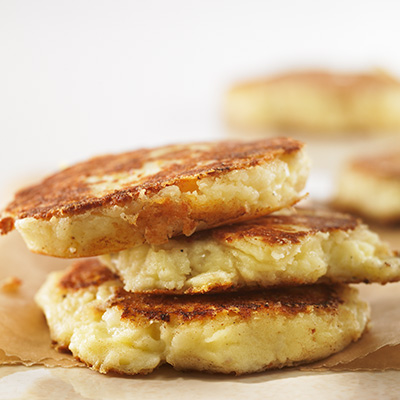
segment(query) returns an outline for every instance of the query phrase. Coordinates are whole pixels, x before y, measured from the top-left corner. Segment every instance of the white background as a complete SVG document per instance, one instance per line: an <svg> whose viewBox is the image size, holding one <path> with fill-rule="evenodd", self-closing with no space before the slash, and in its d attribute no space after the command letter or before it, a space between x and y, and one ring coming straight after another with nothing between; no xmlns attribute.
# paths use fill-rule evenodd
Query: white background
<svg viewBox="0 0 400 400"><path fill-rule="evenodd" d="M324 67L336 69L364 69L381 66L400 76L400 3L396 1L204 1L175 0L145 1L25 0L0 0L0 194L3 200L15 186L27 178L56 170L60 164L68 164L95 154L163 143L224 137L225 133L220 114L223 94L235 80L298 67Z"/></svg>

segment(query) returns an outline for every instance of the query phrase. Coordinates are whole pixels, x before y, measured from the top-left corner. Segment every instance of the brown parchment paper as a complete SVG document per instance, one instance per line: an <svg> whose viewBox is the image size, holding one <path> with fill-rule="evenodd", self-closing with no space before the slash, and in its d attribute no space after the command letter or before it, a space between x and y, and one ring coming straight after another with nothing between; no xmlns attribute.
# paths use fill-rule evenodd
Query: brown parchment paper
<svg viewBox="0 0 400 400"><path fill-rule="evenodd" d="M7 277L14 276L22 280L22 284L16 292L4 292L0 290L0 365L21 364L28 366L35 365L71 367L84 365L77 361L69 354L59 353L52 348L49 333L44 317L32 298L49 271L64 268L72 261L42 256L30 253L17 233L13 232L7 236L0 238L0 282ZM324 360L301 368L303 370L378 370L395 369L400 370L400 308L398 304L400 296L400 283L384 285L359 285L361 294L371 305L372 315L369 331L365 333L360 341L351 345L343 351ZM388 239L394 248L400 249L400 229L392 229L388 234ZM385 238L385 231L380 231L381 237Z"/></svg>
<svg viewBox="0 0 400 400"><path fill-rule="evenodd" d="M37 255L29 252L22 240L15 231L8 235L0 238L0 286L4 279L14 276L20 279L22 283L18 290L11 292L0 290L0 364L21 364L29 366L38 364L46 366L62 366L67 367L82 365L68 354L59 353L50 346L51 342L45 319L41 311L34 302L33 297L37 290L43 282L48 272L52 270L63 268L69 265L70 261Z"/></svg>

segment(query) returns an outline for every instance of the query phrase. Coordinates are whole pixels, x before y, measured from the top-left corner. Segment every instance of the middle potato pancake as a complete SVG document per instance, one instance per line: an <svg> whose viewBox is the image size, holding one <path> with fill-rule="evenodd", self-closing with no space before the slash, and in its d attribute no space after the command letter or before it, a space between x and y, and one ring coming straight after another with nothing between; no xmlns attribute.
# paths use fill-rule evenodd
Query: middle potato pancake
<svg viewBox="0 0 400 400"><path fill-rule="evenodd" d="M234 290L244 287L290 286L326 282L344 283L373 282L386 283L400 280L400 258L358 219L348 215L325 210L300 209L287 211L246 222L197 233L189 237L181 236L161 245L144 245L120 252L107 255L101 257L101 261L120 276L126 290L135 292L174 293L190 294Z"/></svg>

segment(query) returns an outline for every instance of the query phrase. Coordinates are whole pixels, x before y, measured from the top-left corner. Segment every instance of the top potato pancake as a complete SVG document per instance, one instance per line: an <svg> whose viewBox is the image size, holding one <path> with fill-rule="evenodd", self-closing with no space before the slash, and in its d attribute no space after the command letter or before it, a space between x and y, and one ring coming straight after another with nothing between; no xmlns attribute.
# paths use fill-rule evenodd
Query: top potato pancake
<svg viewBox="0 0 400 400"><path fill-rule="evenodd" d="M78 164L52 175L38 184L19 191L1 215L0 230L3 235L16 227L22 235L31 251L61 257L74 257L91 256L123 250L143 243L160 244L179 234L191 235L195 231L264 215L296 203L305 184L309 168L308 159L302 150L302 143L285 137L248 142L231 142L199 143L166 146L152 149L144 149L120 154L100 156Z"/></svg>

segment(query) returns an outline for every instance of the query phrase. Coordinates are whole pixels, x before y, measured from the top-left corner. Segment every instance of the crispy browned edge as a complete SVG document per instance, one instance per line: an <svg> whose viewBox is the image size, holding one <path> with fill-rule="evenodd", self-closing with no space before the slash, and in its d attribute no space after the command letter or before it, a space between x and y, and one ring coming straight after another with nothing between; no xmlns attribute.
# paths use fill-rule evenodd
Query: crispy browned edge
<svg viewBox="0 0 400 400"><path fill-rule="evenodd" d="M127 292L120 286L116 286L114 295L104 307L118 307L122 313L122 319L134 320L140 323L144 323L155 320L169 322L172 318L181 322L214 318L220 313L224 313L244 319L248 319L255 313L263 312L271 316L276 315L294 315L300 313L309 313L321 310L325 312L337 312L338 305L344 303L340 295L342 285L312 285L310 286L292 287L254 291L243 291L236 293L227 293L192 295L179 295L145 294ZM59 282L58 285L62 293L66 294L90 287L97 286L117 278L96 259L78 261L70 267Z"/></svg>
<svg viewBox="0 0 400 400"><path fill-rule="evenodd" d="M173 164L159 173L146 177L134 185L112 191L100 197L93 196L90 189L90 185L81 181L89 176L98 176L111 175L120 172L140 168L145 162L160 159L151 157L152 151L161 149L142 149L126 153L100 156L78 164L57 173L45 179L41 183L28 187L17 192L14 199L2 213L0 221L0 233L5 234L13 229L15 220L30 217L47 220L54 216L59 217L68 217L84 213L90 210L116 206L123 206L135 200L143 190L149 197L167 186L176 185L183 191L192 190L197 187L197 180L207 177L217 177L234 170L244 169L264 163L282 155L297 152L304 146L301 142L288 138L270 138L248 142L227 141L210 143L201 143L210 146L208 150L193 154L190 148L183 145L179 151L172 150L161 158L172 160L185 160L180 164Z"/></svg>
<svg viewBox="0 0 400 400"><path fill-rule="evenodd" d="M62 277L59 282L59 286L64 289L71 289L75 290L95 286L99 286L108 281L117 280L120 278L109 269L101 265L98 259L94 258L88 258L75 262Z"/></svg>
<svg viewBox="0 0 400 400"><path fill-rule="evenodd" d="M181 239L188 242L197 240L206 237L211 237L218 241L232 242L246 238L256 238L261 241L270 245L289 244L287 243L296 244L300 243L301 239L309 235L313 235L318 232L326 232L354 230L362 221L348 214L340 213L329 210L321 210L310 208L299 207L292 209L293 213L281 215L268 215L253 220L241 222L237 224L227 225L210 230L196 233L190 237Z"/></svg>

